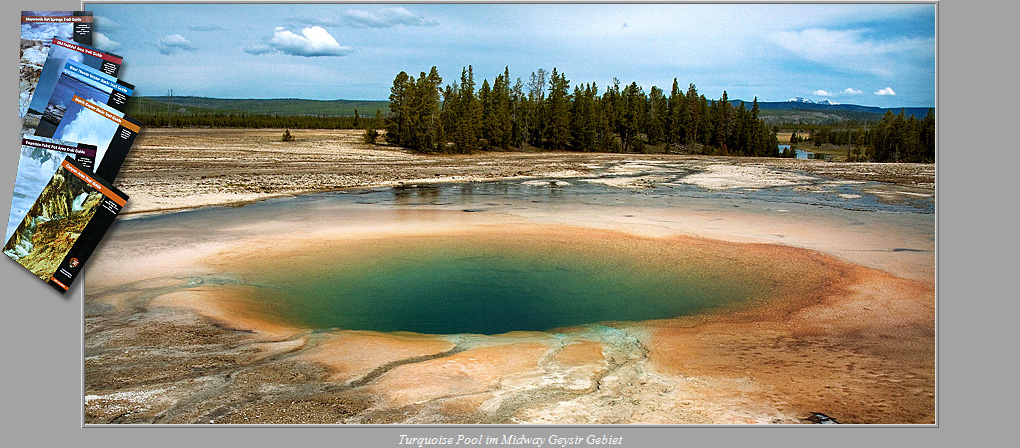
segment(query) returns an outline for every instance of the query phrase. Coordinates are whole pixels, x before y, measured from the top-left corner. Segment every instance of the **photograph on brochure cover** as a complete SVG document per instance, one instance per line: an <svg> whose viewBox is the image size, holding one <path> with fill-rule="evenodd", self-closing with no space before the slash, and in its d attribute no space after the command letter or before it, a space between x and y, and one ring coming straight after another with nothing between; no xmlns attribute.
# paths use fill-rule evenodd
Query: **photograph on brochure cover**
<svg viewBox="0 0 1020 448"><path fill-rule="evenodd" d="M65 158L75 159L83 169L93 173L97 149L94 145L23 135L18 166L8 224L4 240L9 240L14 230L22 221L27 213Z"/></svg>
<svg viewBox="0 0 1020 448"><path fill-rule="evenodd" d="M4 246L3 253L24 267L62 294L66 293L125 203L128 197L102 179L95 176L73 158L65 157L58 168Z"/></svg>
<svg viewBox="0 0 1020 448"><path fill-rule="evenodd" d="M24 117L47 59L53 38L84 45L92 45L92 11L21 11L21 22L19 96L19 117Z"/></svg>
<svg viewBox="0 0 1020 448"><path fill-rule="evenodd" d="M124 112L146 124L117 179L132 198L111 228L117 233L92 258L84 295L84 422L88 424L732 424L932 424L936 422L935 317L936 4L178 4L85 2L96 18L96 48L123 56L138 87Z"/></svg>

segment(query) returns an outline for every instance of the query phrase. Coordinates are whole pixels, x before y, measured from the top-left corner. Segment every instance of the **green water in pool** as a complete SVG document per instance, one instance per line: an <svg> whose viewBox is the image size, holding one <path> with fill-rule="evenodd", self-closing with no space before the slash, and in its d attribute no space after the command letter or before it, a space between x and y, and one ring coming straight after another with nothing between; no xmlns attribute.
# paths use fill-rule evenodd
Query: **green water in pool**
<svg viewBox="0 0 1020 448"><path fill-rule="evenodd" d="M263 312L284 323L310 328L337 328L357 330L402 331L436 334L497 334L512 331L545 331L561 327L618 321L636 321L692 315L768 294L774 286L755 279L762 276L761 267L733 262L723 257L708 257L647 248L621 249L610 246L573 250L570 244L548 244L540 239L518 241L512 245L504 241L473 240L465 241L451 237L408 239L374 251L371 244L318 250L298 260L280 258L262 269L245 273L248 284L256 285L253 297Z"/></svg>

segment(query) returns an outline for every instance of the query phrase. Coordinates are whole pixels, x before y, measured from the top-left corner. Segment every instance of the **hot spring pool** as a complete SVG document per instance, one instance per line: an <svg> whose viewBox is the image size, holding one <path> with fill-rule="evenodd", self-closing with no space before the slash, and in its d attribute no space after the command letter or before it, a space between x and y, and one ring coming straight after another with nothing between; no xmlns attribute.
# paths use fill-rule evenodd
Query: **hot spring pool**
<svg viewBox="0 0 1020 448"><path fill-rule="evenodd" d="M414 235L346 241L321 242L301 249L287 248L243 261L234 274L247 284L254 310L272 320L307 328L418 332L434 334L496 334L514 331L545 331L563 327L618 321L639 321L692 315L775 296L792 273L778 260L750 254L737 245L690 239L649 239L590 229L584 232L567 228L554 230L489 229L484 231L441 235Z"/></svg>

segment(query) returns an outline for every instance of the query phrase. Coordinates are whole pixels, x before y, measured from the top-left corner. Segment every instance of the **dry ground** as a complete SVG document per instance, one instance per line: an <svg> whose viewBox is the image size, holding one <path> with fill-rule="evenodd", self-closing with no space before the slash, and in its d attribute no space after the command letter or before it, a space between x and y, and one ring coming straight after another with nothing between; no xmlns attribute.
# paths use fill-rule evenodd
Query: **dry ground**
<svg viewBox="0 0 1020 448"><path fill-rule="evenodd" d="M253 201L275 196L361 187L386 186L402 183L447 182L538 177L575 178L596 177L623 163L652 161L697 169L720 165L761 167L797 171L844 180L861 181L880 181L917 190L922 194L934 194L934 166L919 164L860 164L786 159L558 152L485 152L469 155L425 155L393 147L369 145L362 142L362 130L293 130L294 141L282 142L282 129L144 129L135 143L115 184L132 197L123 213L145 213Z"/></svg>

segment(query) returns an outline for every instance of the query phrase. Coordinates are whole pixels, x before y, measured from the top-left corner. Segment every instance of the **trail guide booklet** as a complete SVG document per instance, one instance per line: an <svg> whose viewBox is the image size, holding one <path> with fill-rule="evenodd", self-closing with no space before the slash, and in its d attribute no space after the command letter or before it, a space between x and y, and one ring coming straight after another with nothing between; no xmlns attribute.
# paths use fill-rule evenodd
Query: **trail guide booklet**
<svg viewBox="0 0 1020 448"><path fill-rule="evenodd" d="M123 59L117 55L101 51L86 45L54 38L51 42L48 55L28 106L28 111L22 111L24 117L30 117L37 121L41 116L63 71L66 62L70 60L93 68L105 74L116 78L119 74Z"/></svg>
<svg viewBox="0 0 1020 448"><path fill-rule="evenodd" d="M4 241L8 240L57 170L61 167L64 158L74 159L86 170L93 171L97 152L94 145L75 143L39 137L29 136L22 138L19 162L7 228Z"/></svg>
<svg viewBox="0 0 1020 448"><path fill-rule="evenodd" d="M4 253L62 294L66 293L88 259L126 203L128 197L106 181L90 173L82 166L70 158L65 158L3 248Z"/></svg>
<svg viewBox="0 0 1020 448"><path fill-rule="evenodd" d="M91 144L97 146L97 167L102 170L99 175L109 180L113 178L123 162L121 154L126 155L141 129L140 122L106 105L87 100L74 95L71 102L57 125L50 135L41 132L49 129L38 128L35 136L48 137L71 142ZM107 154L116 154L119 159L112 159L108 162L104 160Z"/></svg>
<svg viewBox="0 0 1020 448"><path fill-rule="evenodd" d="M91 11L22 11L21 20L19 117L23 117L27 109L47 57L53 37L85 45L92 45L92 27L93 17Z"/></svg>
<svg viewBox="0 0 1020 448"><path fill-rule="evenodd" d="M26 115L21 134L48 136L52 136L55 128L60 122L75 96L86 100L90 100L109 106L113 109L123 111L129 98L133 92L134 86L86 65L68 59L53 88L47 103L43 109L41 119L37 114L33 115L31 110Z"/></svg>

